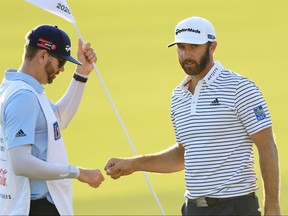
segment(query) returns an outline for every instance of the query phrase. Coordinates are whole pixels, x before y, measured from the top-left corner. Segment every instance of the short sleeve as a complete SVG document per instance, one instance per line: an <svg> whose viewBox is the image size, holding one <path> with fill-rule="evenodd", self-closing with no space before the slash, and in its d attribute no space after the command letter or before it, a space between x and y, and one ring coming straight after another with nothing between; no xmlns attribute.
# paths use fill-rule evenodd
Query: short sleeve
<svg viewBox="0 0 288 216"><path fill-rule="evenodd" d="M35 129L37 121L37 117L39 112L39 105L37 97L31 91L27 90L20 90L14 94L6 101L4 109L4 116L5 136L7 143L9 149L18 146L26 144L34 144L35 136Z"/></svg>
<svg viewBox="0 0 288 216"><path fill-rule="evenodd" d="M246 129L248 135L251 135L266 128L271 127L272 123L268 107L264 98L258 87L250 80L246 78L242 78L238 85L236 90L235 101L235 108L238 116Z"/></svg>

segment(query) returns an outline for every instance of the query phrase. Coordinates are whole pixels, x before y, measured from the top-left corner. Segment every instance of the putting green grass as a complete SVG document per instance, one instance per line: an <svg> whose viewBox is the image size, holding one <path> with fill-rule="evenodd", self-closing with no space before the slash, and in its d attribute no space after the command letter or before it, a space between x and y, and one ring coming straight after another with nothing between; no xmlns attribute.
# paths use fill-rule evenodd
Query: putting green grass
<svg viewBox="0 0 288 216"><path fill-rule="evenodd" d="M224 66L255 81L261 90L269 106L274 126L274 130L279 151L281 170L281 205L283 215L288 215L287 202L288 198L287 145L287 124L288 120L287 107L287 85L288 75L286 66L288 45L286 41L288 16L287 11L288 1L284 0L265 1L257 0L252 1L246 0L208 0L204 1L188 0L177 1L151 0L142 1L134 0L111 1L97 0L67 0L84 40L91 42L98 55L97 65L139 155L146 154L162 150L174 144L175 140L169 114L171 93L183 78L184 74L178 63L175 47L168 49L166 45L173 40L174 27L180 20L194 15L208 18L215 26L218 45L215 56ZM89 78L79 111L66 130L62 132L71 163L83 167L99 168L104 174L103 168L110 157L131 157L133 153L101 85L94 71ZM100 188L94 189L75 180L73 182L73 198L76 215L159 215L160 211L141 172L115 181L107 176ZM0 55L0 79L2 79L5 68L18 68L21 63L25 34L34 27L41 24L52 24L64 29L70 35L72 42L72 53L76 57L77 45L77 34L72 24L64 20L22 0L1 0L0 7L1 32L0 37L1 44ZM166 215L180 215L181 206L184 201L184 172L172 174L148 174ZM44 87L49 98L55 102L60 98L68 86L75 66L68 62L64 73L60 74L52 85ZM256 150L255 168L259 177L258 184L261 188L256 192L262 201L261 178Z"/></svg>

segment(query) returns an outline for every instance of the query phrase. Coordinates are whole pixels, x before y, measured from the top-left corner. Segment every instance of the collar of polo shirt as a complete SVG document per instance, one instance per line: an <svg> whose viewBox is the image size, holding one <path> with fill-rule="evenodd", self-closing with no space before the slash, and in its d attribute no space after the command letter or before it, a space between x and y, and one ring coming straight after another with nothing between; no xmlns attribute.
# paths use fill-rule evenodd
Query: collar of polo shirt
<svg viewBox="0 0 288 216"><path fill-rule="evenodd" d="M219 61L216 61L213 66L209 71L204 78L203 78L208 86L212 84L219 75L223 69L223 67Z"/></svg>
<svg viewBox="0 0 288 216"><path fill-rule="evenodd" d="M213 66L206 75L203 79L206 83L208 86L212 84L219 75L223 69L223 67L219 61L216 61ZM181 82L179 86L183 89L186 90L188 90L188 84L190 81L190 77L188 76L186 76L182 82Z"/></svg>

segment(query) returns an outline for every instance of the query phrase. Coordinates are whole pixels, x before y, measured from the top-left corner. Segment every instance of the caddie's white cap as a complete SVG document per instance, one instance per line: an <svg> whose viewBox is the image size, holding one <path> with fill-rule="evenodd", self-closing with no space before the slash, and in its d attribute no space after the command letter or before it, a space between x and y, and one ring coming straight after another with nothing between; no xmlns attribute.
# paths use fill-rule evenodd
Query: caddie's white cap
<svg viewBox="0 0 288 216"><path fill-rule="evenodd" d="M171 43L167 46L170 47L178 43L197 44L204 44L208 42L209 41L211 42L216 41L216 37L213 25L207 20L203 18L194 16L183 20L176 25L175 32L175 38L174 42Z"/></svg>

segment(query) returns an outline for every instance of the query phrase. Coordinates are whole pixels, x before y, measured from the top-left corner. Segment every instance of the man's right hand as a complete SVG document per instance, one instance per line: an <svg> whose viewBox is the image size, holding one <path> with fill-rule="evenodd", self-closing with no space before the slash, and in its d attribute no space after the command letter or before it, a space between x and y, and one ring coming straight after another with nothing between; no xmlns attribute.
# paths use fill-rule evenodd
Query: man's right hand
<svg viewBox="0 0 288 216"><path fill-rule="evenodd" d="M133 162L133 158L110 158L106 165L105 166L104 170L106 171L106 174L111 176L111 178L116 179L120 178L122 176L128 175L132 174L135 170L133 170L133 166L135 166L136 161L134 160Z"/></svg>
<svg viewBox="0 0 288 216"><path fill-rule="evenodd" d="M78 179L80 181L89 184L91 187L96 188L100 186L100 185L105 179L100 170L98 169L93 169L79 168L80 172Z"/></svg>

